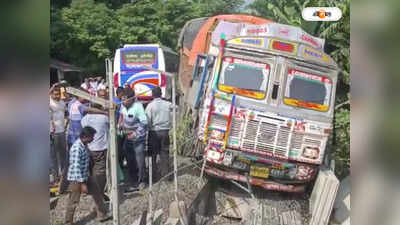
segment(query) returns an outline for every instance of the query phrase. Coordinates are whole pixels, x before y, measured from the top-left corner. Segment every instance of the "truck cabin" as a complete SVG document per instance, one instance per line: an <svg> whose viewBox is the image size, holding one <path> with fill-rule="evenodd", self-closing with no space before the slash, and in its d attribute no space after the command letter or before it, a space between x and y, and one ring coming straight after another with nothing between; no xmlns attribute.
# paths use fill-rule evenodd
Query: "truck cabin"
<svg viewBox="0 0 400 225"><path fill-rule="evenodd" d="M276 189L294 191L295 187L273 185L252 178L260 178L276 180L279 184L288 183L306 183L314 178L319 166L325 161L325 150L332 127L338 68L336 64L322 49L317 49L306 42L318 43L310 36L302 35L303 41L288 40L275 35L259 37L249 36L242 36L223 41L219 47L213 46L208 51L214 56L218 55L212 68L205 80L205 98L203 107L200 111L199 139L208 143L204 153L208 162L212 164L214 168L206 169L206 173L229 179L233 177L239 181L245 181L244 172L249 171L254 183L269 189ZM224 151L219 150L217 146L222 143ZM230 113L229 108L234 108Z"/></svg>

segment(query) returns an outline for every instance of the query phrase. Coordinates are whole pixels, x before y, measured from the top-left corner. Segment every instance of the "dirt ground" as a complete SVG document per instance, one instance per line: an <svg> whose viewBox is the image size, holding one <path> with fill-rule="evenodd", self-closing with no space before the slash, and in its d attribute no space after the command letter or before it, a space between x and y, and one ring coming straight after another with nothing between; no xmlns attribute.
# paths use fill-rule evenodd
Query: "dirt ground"
<svg viewBox="0 0 400 225"><path fill-rule="evenodd" d="M235 197L240 199L251 200L250 196L245 192L236 186L229 182L205 178L200 182L199 176L200 170L198 167L189 165L193 162L186 158L179 158L180 168L186 165L185 169L179 171L178 176L178 198L186 204L190 225L195 225L206 224L204 221L217 225L246 224L244 220L226 218L222 216L227 212L226 203L228 197ZM307 197L303 194L292 194L266 191L262 189L255 188L253 190L258 202L256 203L264 206L264 211L273 212L269 216L274 220L269 224L286 224L284 220L275 217L279 217L283 213L292 212L298 224L306 224L308 217L307 213L308 209L308 202ZM148 187L141 192L121 193L120 208L120 225L131 225L135 220L139 219L143 211L148 210ZM170 204L174 201L174 182L162 181L153 185L153 210L163 209L162 222L167 219ZM91 196L83 196L75 214L75 221L77 225L90 225L99 224L95 219L95 215L93 212L94 203ZM62 225L68 199L68 195L60 195L54 208L50 210L50 220L52 225ZM112 220L101 223L105 225L112 225ZM202 192L199 197L200 190Z"/></svg>

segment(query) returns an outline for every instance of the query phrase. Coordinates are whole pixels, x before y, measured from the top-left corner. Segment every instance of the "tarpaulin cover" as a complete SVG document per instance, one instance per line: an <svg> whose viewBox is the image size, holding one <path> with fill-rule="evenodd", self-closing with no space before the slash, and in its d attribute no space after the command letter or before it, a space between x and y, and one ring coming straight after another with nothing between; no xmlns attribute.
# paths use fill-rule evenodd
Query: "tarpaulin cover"
<svg viewBox="0 0 400 225"><path fill-rule="evenodd" d="M196 56L201 53L205 53L206 45L206 41L207 33L215 23L218 20L223 20L231 22L243 23L256 24L265 24L273 22L271 21L263 18L252 16L246 15L242 15L233 14L229 15L219 15L212 17L209 18L201 28L198 33L194 41L193 40L192 48L190 51L189 61L189 65L193 66L194 65L196 60Z"/></svg>
<svg viewBox="0 0 400 225"><path fill-rule="evenodd" d="M217 26L213 32L211 38L213 46L214 45L218 45L220 40L220 37L221 33L224 33L227 40L232 38L233 36L238 35L240 34L241 28L241 24L239 23L235 23L223 21L220 21Z"/></svg>
<svg viewBox="0 0 400 225"><path fill-rule="evenodd" d="M179 41L179 46L177 47L182 47L191 50L193 43L194 40L197 34L200 29L204 24L207 20L209 18L205 17L207 18L200 18L194 19L188 22L182 30L180 34Z"/></svg>

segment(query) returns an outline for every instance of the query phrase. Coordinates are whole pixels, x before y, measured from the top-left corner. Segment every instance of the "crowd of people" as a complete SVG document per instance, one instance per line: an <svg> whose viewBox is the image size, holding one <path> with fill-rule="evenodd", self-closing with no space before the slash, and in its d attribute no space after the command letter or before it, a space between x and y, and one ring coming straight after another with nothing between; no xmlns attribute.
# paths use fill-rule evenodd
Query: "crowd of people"
<svg viewBox="0 0 400 225"><path fill-rule="evenodd" d="M106 213L105 201L109 200L105 192L107 181L106 170L107 154L109 147L109 114L107 109L100 105L91 103L80 97L69 96L65 90L65 83L56 83L50 89L50 127L51 149L50 156L51 160L50 169L51 182L59 184L60 193L69 193L68 203L64 223L73 224L74 213L79 203L81 193L92 194L96 207L98 222L106 221L111 217ZM169 136L171 103L162 99L161 89L157 87L152 90L153 100L144 108L141 102L137 101L134 90L128 86L116 88L114 102L118 132L117 137L117 149L119 161L119 179L121 187L127 192L144 189L148 182L147 170L145 160L146 156L152 156L153 174L153 179L157 180L166 175L170 171L169 154ZM98 78L94 80L89 78L80 86L81 90L105 99L109 98L108 88ZM123 172L125 168L128 176L124 179ZM157 154L161 160L157 162ZM168 180L173 180L171 175Z"/></svg>
<svg viewBox="0 0 400 225"><path fill-rule="evenodd" d="M93 95L97 95L97 91L102 90L108 90L108 85L105 81L105 79L100 76L98 77L92 78L94 77L85 78L84 82L82 83L80 87L88 92Z"/></svg>

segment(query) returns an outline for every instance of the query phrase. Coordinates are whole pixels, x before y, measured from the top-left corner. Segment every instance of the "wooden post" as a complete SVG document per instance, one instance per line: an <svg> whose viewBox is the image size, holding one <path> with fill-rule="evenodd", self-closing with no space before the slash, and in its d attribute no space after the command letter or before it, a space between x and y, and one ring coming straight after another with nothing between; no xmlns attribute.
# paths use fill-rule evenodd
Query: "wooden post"
<svg viewBox="0 0 400 225"><path fill-rule="evenodd" d="M115 107L110 107L109 111L110 127L109 133L110 139L110 150L109 148L111 159L110 157L111 167L111 197L113 216L113 225L119 225L119 200L118 187L117 164L118 163L117 156L116 131L115 111ZM108 77L109 97L109 101L111 105L113 103L114 95L114 89L112 71L112 61L108 57L105 61L106 67L106 72Z"/></svg>
<svg viewBox="0 0 400 225"><path fill-rule="evenodd" d="M176 105L175 80L175 76L173 76L172 79L172 96L173 114L173 143L174 161L174 176L175 194L175 199L179 204L179 201L177 195L178 190L177 173L177 154L176 135Z"/></svg>

